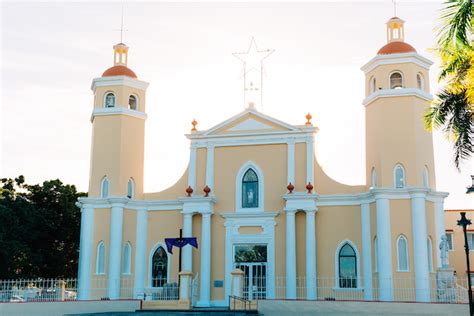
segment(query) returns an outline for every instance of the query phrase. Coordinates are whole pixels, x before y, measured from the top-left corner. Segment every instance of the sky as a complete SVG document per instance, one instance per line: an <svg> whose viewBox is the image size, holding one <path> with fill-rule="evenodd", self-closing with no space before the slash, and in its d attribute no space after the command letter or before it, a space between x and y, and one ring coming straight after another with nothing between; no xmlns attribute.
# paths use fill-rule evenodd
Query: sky
<svg viewBox="0 0 474 316"><path fill-rule="evenodd" d="M364 95L364 75L360 68L386 43L385 22L394 14L391 0L376 1L290 2L146 2L124 1L124 29L123 40L130 48L128 65L141 79L150 83L147 93L147 112L145 150L145 192L160 191L174 184L183 174L189 159L189 141L183 136L190 131L193 118L198 121L197 129L207 129L244 110L241 72L242 64L231 53L246 51L253 35L260 50L275 49L274 53L266 59L263 96L263 113L292 124L304 124L307 112L312 114L314 123L320 130L316 136L315 154L324 171L335 180L349 184L365 184L365 120L362 102ZM93 96L90 86L92 80L113 64L113 45L120 41L121 2L42 2L2 1L1 6L1 121L0 177L14 177L23 174L29 184L58 178L86 192L88 187ZM430 85L432 94L438 89L439 62L429 49L435 44L434 30L442 1L397 1L397 15L405 20L405 38L419 53L435 62L430 71ZM434 132L434 138L437 190L451 193L445 204L445 208L474 208L474 200L465 194L473 169L472 160L465 163L459 173L453 166L451 145L440 132Z"/></svg>

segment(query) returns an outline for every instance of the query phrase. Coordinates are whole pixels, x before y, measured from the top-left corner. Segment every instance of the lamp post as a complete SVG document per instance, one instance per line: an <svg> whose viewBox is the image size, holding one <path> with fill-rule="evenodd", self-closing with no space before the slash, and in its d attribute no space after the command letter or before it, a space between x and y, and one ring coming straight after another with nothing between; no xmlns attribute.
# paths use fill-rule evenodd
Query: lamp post
<svg viewBox="0 0 474 316"><path fill-rule="evenodd" d="M471 221L465 217L466 212L461 212L461 218L462 219L458 220L458 225L463 227L464 238L465 244L465 248L466 260L467 268L468 288L469 310L471 316L474 315L473 311L472 298L472 292L470 274L470 268L469 251L469 247L467 238L467 234L466 230L467 226L471 224Z"/></svg>

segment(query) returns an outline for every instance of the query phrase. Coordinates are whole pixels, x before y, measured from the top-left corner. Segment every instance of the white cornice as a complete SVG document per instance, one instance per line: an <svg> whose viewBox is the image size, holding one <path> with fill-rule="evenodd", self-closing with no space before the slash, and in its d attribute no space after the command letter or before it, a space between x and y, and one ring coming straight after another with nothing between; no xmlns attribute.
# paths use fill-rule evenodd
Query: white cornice
<svg viewBox="0 0 474 316"><path fill-rule="evenodd" d="M150 84L148 82L142 81L125 76L111 76L109 77L102 77L94 78L91 85L91 90L95 92L97 87L106 86L126 86L136 88L142 90L146 90Z"/></svg>
<svg viewBox="0 0 474 316"><path fill-rule="evenodd" d="M128 109L128 107L118 106L114 107L106 108L94 108L94 109L92 113L90 119L92 123L94 119L97 116L121 115L125 115L145 120L147 119L147 114L143 112Z"/></svg>
<svg viewBox="0 0 474 316"><path fill-rule="evenodd" d="M360 68L366 74L381 65L395 64L406 63L414 63L425 69L429 70L429 68L433 63L432 61L422 56L415 52L410 53L388 54L383 54L377 55L367 63Z"/></svg>
<svg viewBox="0 0 474 316"><path fill-rule="evenodd" d="M265 211L267 212L224 212L220 213L220 216L226 219L231 219L250 218L273 218L279 215L279 212L271 212Z"/></svg>
<svg viewBox="0 0 474 316"><path fill-rule="evenodd" d="M407 96L416 96L420 98L430 102L433 100L433 96L429 93L417 88L403 88L399 89L384 89L378 90L367 97L362 101L363 106L367 106L374 101L380 98L394 97Z"/></svg>

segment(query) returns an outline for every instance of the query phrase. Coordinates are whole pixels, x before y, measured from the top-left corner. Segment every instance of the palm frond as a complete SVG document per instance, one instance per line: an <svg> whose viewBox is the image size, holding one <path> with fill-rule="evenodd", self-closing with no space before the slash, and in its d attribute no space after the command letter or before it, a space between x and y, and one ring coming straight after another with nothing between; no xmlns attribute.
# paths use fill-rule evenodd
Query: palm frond
<svg viewBox="0 0 474 316"><path fill-rule="evenodd" d="M472 28L474 9L474 3L470 0L448 0L445 2L445 6L441 11L441 24L438 28L438 46L447 46L453 44L456 46L467 47L471 47L470 36L473 32Z"/></svg>

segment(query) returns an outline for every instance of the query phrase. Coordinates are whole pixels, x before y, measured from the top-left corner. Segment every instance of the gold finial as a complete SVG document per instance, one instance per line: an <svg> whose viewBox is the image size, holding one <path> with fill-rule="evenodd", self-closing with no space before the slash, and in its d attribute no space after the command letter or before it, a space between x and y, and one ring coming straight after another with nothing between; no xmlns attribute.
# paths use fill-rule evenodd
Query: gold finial
<svg viewBox="0 0 474 316"><path fill-rule="evenodd" d="M311 121L312 117L310 113L309 113L305 116L307 120L308 121L304 124L307 125L312 125Z"/></svg>
<svg viewBox="0 0 474 316"><path fill-rule="evenodd" d="M198 123L194 118L193 121L191 123L193 127L191 130L193 132L197 131L196 126Z"/></svg>

